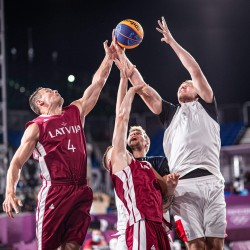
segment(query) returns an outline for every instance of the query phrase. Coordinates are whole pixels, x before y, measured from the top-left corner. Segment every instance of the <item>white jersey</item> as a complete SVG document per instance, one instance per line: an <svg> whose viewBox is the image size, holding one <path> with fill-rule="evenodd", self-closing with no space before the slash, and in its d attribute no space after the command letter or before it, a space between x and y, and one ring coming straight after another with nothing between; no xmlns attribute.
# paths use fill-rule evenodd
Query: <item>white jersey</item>
<svg viewBox="0 0 250 250"><path fill-rule="evenodd" d="M127 210L124 204L117 195L115 190L114 189L116 205L117 209L117 228L116 226L118 233L116 234L122 235L120 234L125 234L125 233L127 226L129 218L129 215Z"/></svg>
<svg viewBox="0 0 250 250"><path fill-rule="evenodd" d="M216 176L220 179L224 180L224 179L220 171L220 166L219 157L221 144L220 137L220 129L219 125L208 113L200 102L196 101L193 102L185 103L178 107L172 105L176 110L173 116L167 114L165 117L167 123L169 124L165 131L163 141L163 147L165 154L168 159L169 167L171 173L173 172L180 173L180 177L181 177L198 168L207 170ZM215 103L205 105L213 105L214 109L216 109ZM167 103L170 107L171 110L171 104Z"/></svg>

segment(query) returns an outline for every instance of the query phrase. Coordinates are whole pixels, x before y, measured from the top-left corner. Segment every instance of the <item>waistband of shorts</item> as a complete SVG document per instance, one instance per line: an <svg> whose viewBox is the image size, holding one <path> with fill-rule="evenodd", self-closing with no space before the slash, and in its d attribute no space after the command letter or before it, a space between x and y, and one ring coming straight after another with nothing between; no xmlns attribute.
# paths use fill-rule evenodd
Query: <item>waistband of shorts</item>
<svg viewBox="0 0 250 250"><path fill-rule="evenodd" d="M180 180L183 179L195 178L209 175L212 175L212 173L205 169L201 169L199 168L197 169L196 169L188 173L182 177L181 176Z"/></svg>
<svg viewBox="0 0 250 250"><path fill-rule="evenodd" d="M85 179L76 179L78 180L71 179L55 180L44 180L44 178L42 182L43 186L59 186L68 185L83 186L87 184L87 180Z"/></svg>

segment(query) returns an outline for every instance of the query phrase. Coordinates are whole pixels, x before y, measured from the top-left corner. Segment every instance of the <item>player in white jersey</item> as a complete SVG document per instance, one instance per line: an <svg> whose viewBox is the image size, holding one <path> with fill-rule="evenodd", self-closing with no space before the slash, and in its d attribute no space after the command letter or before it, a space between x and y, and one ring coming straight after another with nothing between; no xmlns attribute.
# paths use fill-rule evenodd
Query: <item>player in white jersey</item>
<svg viewBox="0 0 250 250"><path fill-rule="evenodd" d="M191 76L191 80L184 81L180 86L177 93L178 97L179 105L174 105L163 100L159 94L151 87L145 83L142 77L136 68L130 78L133 85L140 85L144 83L145 87L142 89L141 96L151 111L159 116L166 130L165 131L163 145L164 151L169 162L170 172L176 172L180 174L180 179L175 192L175 200L172 206L175 217L179 237L184 241L188 249L223 249L226 225L226 207L224 195L224 179L220 171L219 159L220 147L220 141L219 126L217 118L217 106L212 89L195 59L183 48L177 43L171 34L163 17L158 21L159 27L155 28L164 35L161 41L169 44ZM123 50L116 47L117 51L131 64Z"/></svg>

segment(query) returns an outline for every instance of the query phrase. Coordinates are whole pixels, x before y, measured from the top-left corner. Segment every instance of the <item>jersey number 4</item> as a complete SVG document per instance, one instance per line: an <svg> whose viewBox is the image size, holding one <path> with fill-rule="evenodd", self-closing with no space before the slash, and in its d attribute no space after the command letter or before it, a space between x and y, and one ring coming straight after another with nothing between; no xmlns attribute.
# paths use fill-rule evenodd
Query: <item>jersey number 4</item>
<svg viewBox="0 0 250 250"><path fill-rule="evenodd" d="M73 143L72 145L69 138L68 143L68 150L72 150L74 153L76 149L76 147L74 147Z"/></svg>

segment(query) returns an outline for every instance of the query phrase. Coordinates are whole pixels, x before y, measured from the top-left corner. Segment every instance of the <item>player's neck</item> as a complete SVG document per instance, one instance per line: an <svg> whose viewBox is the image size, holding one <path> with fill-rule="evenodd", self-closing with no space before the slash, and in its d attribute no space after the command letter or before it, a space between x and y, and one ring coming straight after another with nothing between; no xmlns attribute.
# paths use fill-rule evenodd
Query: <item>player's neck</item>
<svg viewBox="0 0 250 250"><path fill-rule="evenodd" d="M146 156L146 152L145 154L144 150L133 150L133 153L132 151L134 158L141 158Z"/></svg>
<svg viewBox="0 0 250 250"><path fill-rule="evenodd" d="M53 107L52 106L48 107L48 108L44 110L43 114L46 115L58 115L62 114L62 107L60 106Z"/></svg>

